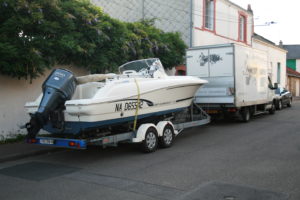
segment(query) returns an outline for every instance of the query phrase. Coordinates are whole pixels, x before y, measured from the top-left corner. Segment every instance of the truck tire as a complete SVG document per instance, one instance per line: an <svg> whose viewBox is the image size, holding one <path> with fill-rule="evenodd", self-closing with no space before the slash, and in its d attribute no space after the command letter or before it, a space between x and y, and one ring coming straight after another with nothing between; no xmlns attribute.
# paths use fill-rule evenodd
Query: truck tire
<svg viewBox="0 0 300 200"><path fill-rule="evenodd" d="M282 108L282 101L280 100L278 100L276 107L277 110L281 110Z"/></svg>
<svg viewBox="0 0 300 200"><path fill-rule="evenodd" d="M290 98L287 104L287 107L291 107L292 105L292 99Z"/></svg>
<svg viewBox="0 0 300 200"><path fill-rule="evenodd" d="M250 116L250 111L248 107L243 107L240 112L241 117L241 121L244 122L248 122L250 120L251 114Z"/></svg>
<svg viewBox="0 0 300 200"><path fill-rule="evenodd" d="M158 135L157 131L155 127L149 127L146 132L145 134L145 138L143 142L142 143L142 150L146 153L150 153L156 151L158 144L158 138L157 134Z"/></svg>
<svg viewBox="0 0 300 200"><path fill-rule="evenodd" d="M163 148L167 148L172 146L174 138L174 131L173 127L169 124L166 124L165 128L164 126L162 137L159 138L159 146Z"/></svg>
<svg viewBox="0 0 300 200"><path fill-rule="evenodd" d="M276 108L275 103L273 101L271 109L269 109L269 114L275 114Z"/></svg>

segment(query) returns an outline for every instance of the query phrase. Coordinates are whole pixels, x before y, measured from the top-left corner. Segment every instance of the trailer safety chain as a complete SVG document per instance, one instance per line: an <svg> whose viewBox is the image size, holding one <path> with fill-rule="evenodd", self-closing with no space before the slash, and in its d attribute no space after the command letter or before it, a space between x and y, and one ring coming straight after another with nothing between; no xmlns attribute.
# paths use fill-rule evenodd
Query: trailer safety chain
<svg viewBox="0 0 300 200"><path fill-rule="evenodd" d="M137 97L137 104L135 112L135 118L134 122L133 131L137 131L136 130L138 115L139 108L140 102L140 90L138 82L136 78L135 79L134 78L137 89L137 94L138 92Z"/></svg>

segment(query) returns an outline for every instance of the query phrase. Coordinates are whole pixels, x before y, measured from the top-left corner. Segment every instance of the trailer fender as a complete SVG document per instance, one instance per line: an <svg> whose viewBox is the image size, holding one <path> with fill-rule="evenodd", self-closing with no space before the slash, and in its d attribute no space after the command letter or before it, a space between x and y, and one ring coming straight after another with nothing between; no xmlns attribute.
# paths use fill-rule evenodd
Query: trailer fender
<svg viewBox="0 0 300 200"><path fill-rule="evenodd" d="M146 132L149 129L147 128L154 127L156 130L156 128L155 124L149 123L145 124L142 124L138 129L136 135L136 137L132 139L133 144L134 143L138 143L144 141Z"/></svg>
<svg viewBox="0 0 300 200"><path fill-rule="evenodd" d="M167 121L161 121L157 124L156 128L157 126L158 136L159 137L161 137L163 135L163 131L166 125L168 124L172 126L175 133L175 129L173 124L171 123L173 122Z"/></svg>

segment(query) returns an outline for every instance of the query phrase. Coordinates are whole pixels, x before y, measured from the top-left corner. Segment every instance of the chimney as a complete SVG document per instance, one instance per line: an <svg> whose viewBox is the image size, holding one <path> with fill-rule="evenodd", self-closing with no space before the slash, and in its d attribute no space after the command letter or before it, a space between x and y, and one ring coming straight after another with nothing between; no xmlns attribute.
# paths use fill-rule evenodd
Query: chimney
<svg viewBox="0 0 300 200"><path fill-rule="evenodd" d="M279 47L283 48L283 44L282 40L280 40L279 45Z"/></svg>
<svg viewBox="0 0 300 200"><path fill-rule="evenodd" d="M248 6L247 11L253 14L253 11L251 7L251 4L248 4Z"/></svg>

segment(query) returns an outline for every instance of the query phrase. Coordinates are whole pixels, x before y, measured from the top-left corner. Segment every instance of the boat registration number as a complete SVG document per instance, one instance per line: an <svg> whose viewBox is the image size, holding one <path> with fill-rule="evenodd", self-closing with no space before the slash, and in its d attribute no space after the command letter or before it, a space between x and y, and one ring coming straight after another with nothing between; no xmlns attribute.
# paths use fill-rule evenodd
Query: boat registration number
<svg viewBox="0 0 300 200"><path fill-rule="evenodd" d="M40 139L40 143L43 144L53 145L55 141L56 140L50 139Z"/></svg>
<svg viewBox="0 0 300 200"><path fill-rule="evenodd" d="M124 111L136 110L138 105L139 109L142 109L143 107L143 101L142 101L140 102L139 103L139 107L137 102L127 102L123 104L121 103L115 105L115 112Z"/></svg>

